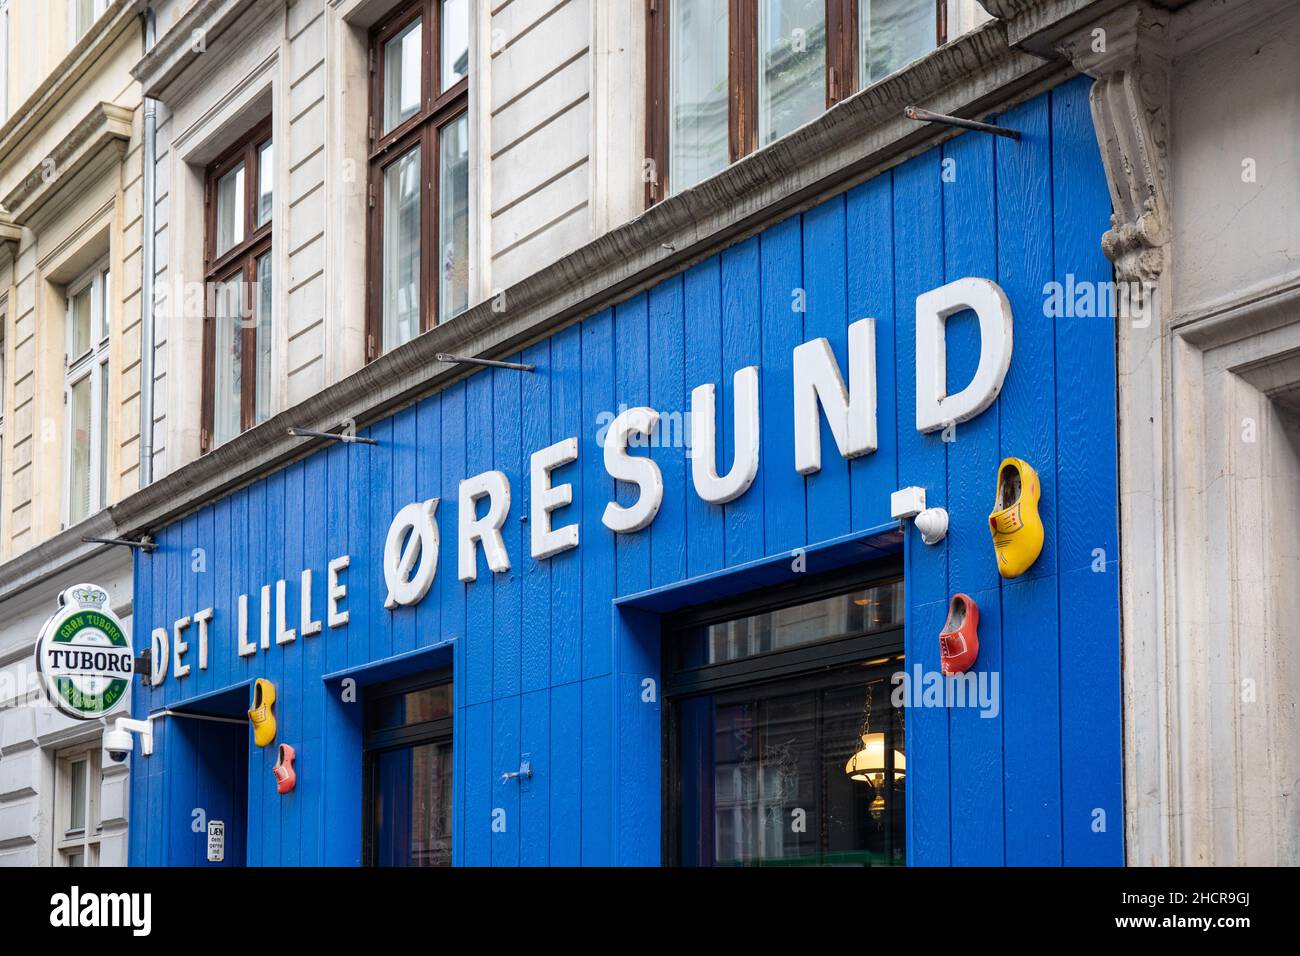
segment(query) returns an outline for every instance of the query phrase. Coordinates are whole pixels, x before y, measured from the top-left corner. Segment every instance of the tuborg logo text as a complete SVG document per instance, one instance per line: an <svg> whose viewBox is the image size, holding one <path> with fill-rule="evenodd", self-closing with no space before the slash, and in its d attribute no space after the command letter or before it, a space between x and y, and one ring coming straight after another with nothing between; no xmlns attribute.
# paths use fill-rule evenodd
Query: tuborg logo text
<svg viewBox="0 0 1300 956"><path fill-rule="evenodd" d="M43 677L50 699L59 710L76 719L99 719L127 707L134 664L133 644L110 606L108 595L103 589L91 584L80 584L61 592L59 609L42 627L36 647L37 668Z"/></svg>

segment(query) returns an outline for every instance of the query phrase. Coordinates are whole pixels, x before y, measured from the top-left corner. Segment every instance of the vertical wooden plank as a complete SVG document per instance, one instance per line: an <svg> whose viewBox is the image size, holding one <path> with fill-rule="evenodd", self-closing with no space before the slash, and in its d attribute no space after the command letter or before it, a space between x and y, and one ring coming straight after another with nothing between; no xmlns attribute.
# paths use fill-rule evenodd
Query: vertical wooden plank
<svg viewBox="0 0 1300 956"><path fill-rule="evenodd" d="M323 623L324 667L327 672L335 672L347 666L349 631L365 626L360 620L337 628L330 627L326 596L329 584L328 563L345 555L351 560L349 509L348 504L350 497L346 492L350 476L348 446L337 442L325 450L327 487L331 493L324 495L326 552L321 570L321 618ZM342 604L350 615L354 602L349 600ZM350 583L350 575L345 570L340 576L342 581Z"/></svg>
<svg viewBox="0 0 1300 956"><path fill-rule="evenodd" d="M522 785L519 797L520 866L546 866L549 862L550 828L550 783L554 774L550 758L550 689L543 688L525 693L521 697L519 751L529 756L534 776Z"/></svg>
<svg viewBox="0 0 1300 956"><path fill-rule="evenodd" d="M488 866L491 862L492 827L494 814L493 797L492 702L468 703L463 711L465 728L464 739L464 776L465 822L462 831L464 846L462 864L469 866Z"/></svg>
<svg viewBox="0 0 1300 956"><path fill-rule="evenodd" d="M419 405L412 405L398 412L392 419L391 447L388 455L391 474L390 490L386 509L382 503L375 503L376 514L375 527L378 534L378 555L383 554L390 522L400 509L413 502L426 500L417 494L417 475L418 447L422 440L418 431ZM416 645L416 623L418 605L380 611L382 597L372 613L387 618L390 631L389 654L397 655L413 650ZM387 592L381 563L376 578L376 582L383 582L384 598Z"/></svg>
<svg viewBox="0 0 1300 956"><path fill-rule="evenodd" d="M522 629L522 580L529 558L524 533L528 526L520 519L528 515L528 487L526 466L521 463L521 379L526 373L505 369L491 371L494 409L494 467L505 474L511 490L512 505L502 531L503 541L511 563L510 572L491 575L493 591L493 630L492 691L495 699L520 693ZM522 355L514 355L509 361L522 362Z"/></svg>
<svg viewBox="0 0 1300 956"><path fill-rule="evenodd" d="M415 467L415 488L413 499L421 501L436 497L441 498L435 514L440 532L439 566L434 584L423 601L418 604L415 617L416 647L424 647L440 642L443 638L442 627L440 578L445 572L445 552L452 550L451 525L445 524L451 493L444 482L442 471L442 399L440 393L423 400L417 407L417 451Z"/></svg>
<svg viewBox="0 0 1300 956"><path fill-rule="evenodd" d="M302 503L303 511L304 564L313 571L311 600L312 618L321 622L322 630L319 635L298 638L302 641L304 704L307 713L304 722L303 772L298 779L302 818L300 830L302 844L300 858L303 865L321 865L320 824L325 763L323 738L327 689L321 682L329 637L325 599L325 570L332 555L328 543L328 516L320 511L328 508L319 496L305 494ZM325 489L328 481L328 457L324 452L307 459L304 472L304 489Z"/></svg>
<svg viewBox="0 0 1300 956"><path fill-rule="evenodd" d="M284 572L283 529L285 525L285 471L277 471L265 480L266 492L265 518L258 526L260 542L262 581L271 585L270 648L260 653L259 665L263 673L276 686L277 702L274 709L277 719L277 738L257 751L259 760L257 766L250 769L250 783L258 788L262 804L260 836L263 842L261 865L279 867L282 863L281 824L281 799L275 788L272 769L276 761L279 742L294 731L293 713L297 702L286 699L285 670L285 648L276 644L276 582Z"/></svg>
<svg viewBox="0 0 1300 956"><path fill-rule="evenodd" d="M615 498L615 483L604 468L602 443L593 441L591 452L582 456L581 465L583 476L582 543L579 549L582 571L581 629L582 641L582 677L586 678L610 673L612 667L612 641L610 627L610 603L614 595L615 535L602 524L601 518L607 502ZM582 326L582 359L581 386L583 427L594 431L619 411L615 380L614 319L609 309L586 320Z"/></svg>
<svg viewBox="0 0 1300 956"><path fill-rule="evenodd" d="M760 300L761 280L759 238L753 237L722 252L722 374L716 388L717 402L718 474L726 474L734 462L734 374L738 369L752 365L760 366L760 395L762 386L761 304ZM764 553L763 487L761 467L762 449L760 445L760 471L753 484L745 494L724 506L725 538L725 560L729 566L759 559ZM760 405L760 430L765 411Z"/></svg>
<svg viewBox="0 0 1300 956"><path fill-rule="evenodd" d="M1056 319L1056 354L1070 359L1057 362L1057 549L1060 578L1061 702L1063 861L1066 865L1123 865L1122 772L1122 712L1118 596L1117 483L1115 421L1115 318L1109 310ZM1110 281L1112 271L1095 237L1108 227L1109 195L1091 121L1088 78L1080 77L1052 91L1054 279L1069 288Z"/></svg>
<svg viewBox="0 0 1300 956"><path fill-rule="evenodd" d="M210 690L226 687L232 682L233 661L236 655L237 599L232 572L233 496L227 496L219 500L213 507L212 527L210 536L211 546L208 557L209 572L212 576L212 594L210 604L214 612L209 625L209 652Z"/></svg>
<svg viewBox="0 0 1300 956"><path fill-rule="evenodd" d="M646 295L640 294L616 307L615 313L614 336L615 357L614 372L619 408L650 405L648 315ZM649 587L650 577L651 537L645 530L637 533L616 535L614 556L615 590L617 594L636 593ZM640 442L629 449L633 455L653 457L655 444L663 437L658 431L655 436ZM638 488L623 484L617 488L618 500L625 505L631 504L639 494ZM604 627L603 635L612 641L608 601L604 601L607 611L604 616L590 619L596 627ZM592 632L590 636L594 639L598 632ZM584 631L588 625L584 618Z"/></svg>
<svg viewBox="0 0 1300 956"><path fill-rule="evenodd" d="M894 169L893 211L895 262L896 370L898 466L898 486L918 485L926 488L928 505L947 508L946 449L938 433L923 435L915 431L915 297L943 283L943 224L939 153L932 150ZM941 706L910 709L906 719L908 861L917 865L945 865L950 863L949 747L947 713ZM948 590L947 547L926 547L912 527L908 529L905 549L907 620L905 627L905 660L910 672L918 663L926 674L940 672L938 635L947 612Z"/></svg>
<svg viewBox="0 0 1300 956"><path fill-rule="evenodd" d="M350 620L346 628L348 653L347 664L352 668L366 663L370 655L370 632L375 620L370 610L373 601L371 575L373 560L370 555L373 545L370 535L371 514L369 508L357 508L350 497L348 510L348 535L350 546L350 564L344 575L347 582L348 594L347 605L350 610ZM348 480L347 487L368 497L374 493L373 478L374 452L377 447L358 443L347 444ZM375 437L368 427L360 433L366 437Z"/></svg>
<svg viewBox="0 0 1300 956"><path fill-rule="evenodd" d="M550 754L552 771L549 782L550 806L550 864L557 866L576 866L582 862L582 818L584 807L582 785L583 755L582 686L578 681L554 686L550 692L551 710Z"/></svg>
<svg viewBox="0 0 1300 956"><path fill-rule="evenodd" d="M580 546L549 558L551 580L550 659L551 684L558 685L579 680L582 672L581 608L582 604L582 551L603 533L603 527L593 527L587 523L584 481L587 460L601 456L596 426L584 418L582 408L582 348L581 325L574 325L557 334L552 343L552 417L550 439L554 442L570 436L578 436L579 461L556 470L553 481L573 485L573 502L555 515L555 520L580 523ZM600 489L593 485L592 496L601 495Z"/></svg>
<svg viewBox="0 0 1300 956"><path fill-rule="evenodd" d="M521 534L519 562L522 574L521 691L526 692L540 690L549 686L551 675L550 653L551 637L551 560L535 560L531 555L531 518ZM536 365L536 373L524 375L521 384L522 448L520 458L520 517L530 513L532 494L529 478L530 455L554 443L551 434L551 345L547 340L524 351L523 362ZM568 516L571 509L567 507L552 513L552 527L559 527L572 522ZM572 474L571 468L552 471L552 485L565 484L560 472ZM530 835L525 831L523 838L526 843Z"/></svg>
<svg viewBox="0 0 1300 956"><path fill-rule="evenodd" d="M310 757L305 744L308 737L307 721L310 696L321 690L317 684L304 682L303 667L305 639L301 632L301 606L300 583L304 559L304 508L309 496L305 482L305 464L300 460L284 471L283 544L281 567L276 577L285 578L286 628L295 631L295 641L272 650L281 658L283 681L282 711L283 725L279 726L275 748L283 741L294 747L296 754ZM281 832L281 864L285 866L302 865L302 792L296 787L292 792L278 797ZM278 757L278 752L273 758L273 766Z"/></svg>
<svg viewBox="0 0 1300 956"><path fill-rule="evenodd" d="M848 375L847 331L846 228L845 198L838 196L805 213L803 219L803 241L805 297L804 334L806 341L823 337L828 340L843 375ZM850 501L848 461L841 456L825 417L820 417L822 457L821 470L806 476L808 543L822 541L849 533L851 516L846 505Z"/></svg>
<svg viewBox="0 0 1300 956"><path fill-rule="evenodd" d="M520 765L520 699L518 695L494 699L492 706L493 733L491 743L490 790L494 823L491 834L491 865L496 866L518 866L520 861L520 846L523 821L520 806L521 791L524 781L517 777L503 780L501 774L517 771Z"/></svg>
<svg viewBox="0 0 1300 956"><path fill-rule="evenodd" d="M898 408L895 347L896 329L894 290L892 174L888 171L851 191L846 198L846 241L848 269L848 322L866 318L874 318L876 347L877 451L850 461L851 527L857 531L889 521L889 496L899 487L897 470L898 450L897 432Z"/></svg>
<svg viewBox="0 0 1300 956"><path fill-rule="evenodd" d="M686 400L697 385L711 383L718 387L722 377L721 259L716 255L690 269L684 278L685 340ZM693 490L687 495L686 514L688 575L693 577L720 569L725 564L725 515L723 510L703 502Z"/></svg>
<svg viewBox="0 0 1300 956"><path fill-rule="evenodd" d="M248 488L248 554L247 558L248 618L249 641L258 649L247 658L251 680L261 677L270 677L265 664L265 652L260 648L261 584L268 580L265 533L268 521L267 482L257 482ZM267 770L262 748L256 747L251 727L247 736L248 755L248 865L261 866L266 864L266 823L264 774Z"/></svg>
<svg viewBox="0 0 1300 956"><path fill-rule="evenodd" d="M1054 338L1053 325L1043 319L1043 288L1052 275L1051 151L1048 100L1042 96L1012 110L1000 120L1022 132L1021 141L999 140L996 145L999 281L1007 295L1016 320L1014 355L999 401L1001 412L1000 457L1015 456L1027 460L1038 472L1042 486L1040 513L1046 530L1043 551L1035 564L1021 578L1003 584L1003 655L1006 834L1006 863L1013 865L1061 863L1059 650L1057 621L1055 433Z"/></svg>
<svg viewBox="0 0 1300 956"><path fill-rule="evenodd" d="M357 452L365 455L364 468L365 484L354 486L367 488L367 498L352 505L355 510L363 512L366 529L364 554L354 557L354 579L365 579L365 603L361 604L369 626L368 661L381 660L393 654L394 614L384 608L386 588L382 559L389 522L400 505L395 506L393 495L394 465L397 454L395 443L400 441L395 423L411 413L408 409L396 418L388 417L376 423L367 430L379 445L352 445Z"/></svg>
<svg viewBox="0 0 1300 956"><path fill-rule="evenodd" d="M466 667L463 687L467 705L488 701L492 698L493 652L492 642L493 584L494 572L489 568L482 547L475 544L474 555L477 566L477 579L465 585L465 615ZM479 372L465 382L465 469L461 478L468 478L493 469L491 437L493 433L492 377L490 372ZM481 499L476 505L476 514L481 515L487 511L488 503Z"/></svg>
<svg viewBox="0 0 1300 956"><path fill-rule="evenodd" d="M792 352L804 339L804 313L795 307L807 304L795 297L803 285L802 223L799 216L793 216L760 234L762 368L760 382L762 401L760 466L765 504L764 531L766 553L773 554L801 547L807 540L805 483L794 467Z"/></svg>
<svg viewBox="0 0 1300 956"><path fill-rule="evenodd" d="M1001 651L999 578L987 522L999 460L999 410L996 404L970 421L952 427L947 449L950 530L943 546L948 549L950 590L971 595L980 609L978 661L970 673L987 682L1000 668ZM985 716L976 706L954 707L949 713L952 820L985 820L983 826L952 826L952 863L959 865L1002 865L1004 848L1002 782L1002 718ZM996 278L997 250L993 137L974 133L952 139L942 148L941 176L944 218L945 282L967 277ZM947 392L953 395L970 381L978 364L981 347L977 318L969 310L950 318L946 324Z"/></svg>
<svg viewBox="0 0 1300 956"><path fill-rule="evenodd" d="M659 440L650 450L663 475L665 490L663 504L648 532L651 546L651 584L657 587L686 577L686 519L687 497L691 493L686 451L689 406L685 388L683 281L681 276L673 276L650 291L648 299L649 321L649 341L655 343L649 350L649 402L661 415Z"/></svg>
<svg viewBox="0 0 1300 956"><path fill-rule="evenodd" d="M615 732L612 745L614 802L612 862L618 865L657 865L660 861L661 744L660 665L661 618L656 614L622 607L615 616L620 655L614 702Z"/></svg>
<svg viewBox="0 0 1300 956"><path fill-rule="evenodd" d="M582 681L581 816L581 863L585 866L607 866L613 863L611 850L613 789L612 783L613 712L612 699L613 679L612 674Z"/></svg>
<svg viewBox="0 0 1300 956"><path fill-rule="evenodd" d="M1061 836L1060 702L1057 681L1057 632L1058 598L1056 577L1025 577L1003 584L1003 640L1004 750L1006 821L1006 864L1014 866L1056 866L1062 863ZM1042 664L1044 657L1051 666L1050 674Z"/></svg>

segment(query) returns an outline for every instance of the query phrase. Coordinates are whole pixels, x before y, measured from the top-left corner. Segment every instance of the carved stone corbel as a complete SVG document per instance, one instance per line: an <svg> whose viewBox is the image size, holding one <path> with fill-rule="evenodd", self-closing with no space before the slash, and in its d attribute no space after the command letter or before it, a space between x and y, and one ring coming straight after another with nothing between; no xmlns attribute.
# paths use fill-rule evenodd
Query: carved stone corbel
<svg viewBox="0 0 1300 956"><path fill-rule="evenodd" d="M1089 99L1112 199L1112 226L1101 239L1103 251L1114 264L1119 280L1153 284L1164 270L1169 239L1168 164L1168 111L1169 105L1168 14L1143 2L1118 9L1067 37L1058 48L1082 72L1096 79Z"/></svg>

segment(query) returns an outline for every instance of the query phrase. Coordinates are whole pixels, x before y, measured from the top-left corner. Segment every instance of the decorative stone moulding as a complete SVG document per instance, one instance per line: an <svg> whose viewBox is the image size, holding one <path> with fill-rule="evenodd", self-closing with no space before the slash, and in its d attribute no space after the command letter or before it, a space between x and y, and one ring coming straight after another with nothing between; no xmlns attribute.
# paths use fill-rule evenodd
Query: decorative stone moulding
<svg viewBox="0 0 1300 956"><path fill-rule="evenodd" d="M118 162L124 154L131 136L133 111L107 102L100 102L64 137L48 155L40 159L36 165L3 200L3 205L10 213L13 223L19 226L27 225L37 213L84 169L106 157Z"/></svg>

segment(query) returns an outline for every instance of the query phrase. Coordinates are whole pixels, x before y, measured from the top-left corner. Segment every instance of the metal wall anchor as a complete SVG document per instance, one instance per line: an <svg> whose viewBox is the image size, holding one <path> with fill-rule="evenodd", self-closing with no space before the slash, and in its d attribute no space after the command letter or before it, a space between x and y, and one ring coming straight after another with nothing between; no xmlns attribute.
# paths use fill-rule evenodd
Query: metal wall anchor
<svg viewBox="0 0 1300 956"><path fill-rule="evenodd" d="M531 779L533 775L531 767L531 762L528 755L525 755L521 762L518 770L514 772L506 772L501 775L501 779L503 783L508 781L513 778Z"/></svg>

